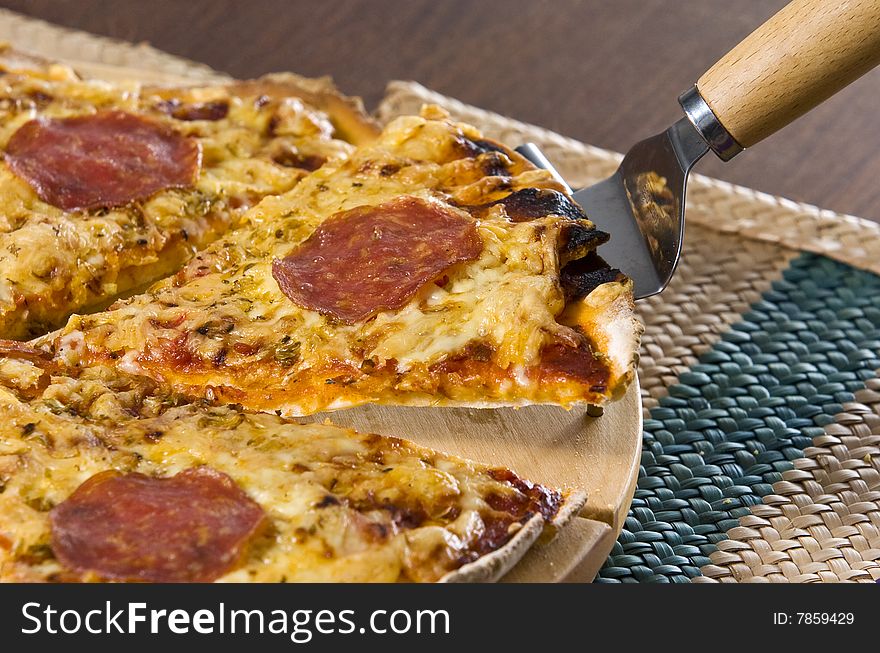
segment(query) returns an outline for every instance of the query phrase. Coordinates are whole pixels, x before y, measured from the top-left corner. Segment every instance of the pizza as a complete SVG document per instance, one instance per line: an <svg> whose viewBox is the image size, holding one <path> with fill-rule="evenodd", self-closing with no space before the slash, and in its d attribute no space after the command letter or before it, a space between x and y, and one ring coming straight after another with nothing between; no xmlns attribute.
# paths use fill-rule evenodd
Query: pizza
<svg viewBox="0 0 880 653"><path fill-rule="evenodd" d="M58 368L47 353L20 342L0 342L0 514L0 581L281 582L306 581L484 581L498 579L546 531L550 536L584 505L584 493L552 489L524 480L508 469L488 466L432 451L400 439L339 428L326 423L299 424L272 414L247 412L238 407L188 403L157 390L156 384L143 377L128 377L110 368L92 367L74 376Z"/></svg>
<svg viewBox="0 0 880 653"><path fill-rule="evenodd" d="M73 317L50 344L58 363L70 367L106 366L154 380L165 392L293 416L369 403L424 406L600 405L622 395L633 376L640 326L633 315L632 281L600 259L595 249L607 239L551 175L473 128L453 121L437 107L427 107L421 116L402 117L389 124L377 139L314 171L289 191L266 198L242 216L240 225L198 253L178 273L103 312Z"/></svg>
<svg viewBox="0 0 880 653"><path fill-rule="evenodd" d="M0 581L279 582L302 581L486 581L499 579L539 538L551 538L586 502L580 488L552 488L522 478L513 470L463 459L396 438L292 418L369 403L418 406L600 405L621 396L633 377L640 327L633 314L632 281L603 261L596 251L607 239L559 183L512 150L431 106L377 130L357 101L341 96L327 79L311 80L287 74L216 85L169 87L81 80L70 68L0 49L0 353Z"/></svg>
<svg viewBox="0 0 880 653"><path fill-rule="evenodd" d="M276 75L248 82L176 88L80 79L72 69L0 48L0 270L0 338L29 338L61 325L71 313L92 310L178 270L188 258L227 231L247 209L266 196L287 192L311 171L330 161L346 158L353 144L371 139L376 130L358 102L341 96L327 79L313 80L291 75Z"/></svg>

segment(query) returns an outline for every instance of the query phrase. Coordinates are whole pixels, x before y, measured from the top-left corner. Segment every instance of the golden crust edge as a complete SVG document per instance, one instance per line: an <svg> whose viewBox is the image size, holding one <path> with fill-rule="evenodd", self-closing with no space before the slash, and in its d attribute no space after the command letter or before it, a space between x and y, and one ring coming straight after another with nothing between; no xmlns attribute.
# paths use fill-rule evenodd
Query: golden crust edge
<svg viewBox="0 0 880 653"><path fill-rule="evenodd" d="M339 90L330 76L311 78L289 72L274 72L255 79L234 81L226 86L232 91L243 91L262 87L266 90L271 90L300 97L313 107L327 114L343 139L356 146L372 142L379 134L381 130L378 123L368 114L360 97L346 95Z"/></svg>
<svg viewBox="0 0 880 653"><path fill-rule="evenodd" d="M0 72L19 74L45 74L49 72L50 68L58 63L48 58L19 49L7 41L0 41Z"/></svg>
<svg viewBox="0 0 880 653"><path fill-rule="evenodd" d="M561 529L575 516L580 512L587 500L587 492L582 490L575 490L566 494L562 505L551 522L547 523L540 514L536 514L525 523L504 546L480 558L446 574L439 579L437 583L483 583L496 582L514 567L541 536L547 525L557 532Z"/></svg>
<svg viewBox="0 0 880 653"><path fill-rule="evenodd" d="M581 328L587 336L593 338L600 352L607 357L611 369L606 402L621 399L634 379L639 359L639 352L644 326L636 316L632 280L628 278L602 283L592 290L588 295L567 303L558 319L564 325Z"/></svg>
<svg viewBox="0 0 880 653"><path fill-rule="evenodd" d="M312 78L289 72L274 72L254 79L212 83L208 84L194 80L190 86L194 88L209 86L222 86L232 92L258 88L262 86L267 90L299 97L315 108L326 113L343 139L357 146L373 141L381 131L378 123L366 110L360 97L347 95L341 92L330 76ZM69 66L62 61L57 61L19 49L4 41L0 41L0 70L16 74L30 74L45 75L51 73L53 66ZM174 88L181 84L143 84L144 89L163 87Z"/></svg>

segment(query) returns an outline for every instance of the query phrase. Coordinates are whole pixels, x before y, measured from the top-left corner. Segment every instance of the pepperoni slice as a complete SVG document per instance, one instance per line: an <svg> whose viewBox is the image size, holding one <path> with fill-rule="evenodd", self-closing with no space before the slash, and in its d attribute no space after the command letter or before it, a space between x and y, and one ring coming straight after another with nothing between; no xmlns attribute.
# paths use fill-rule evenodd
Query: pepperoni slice
<svg viewBox="0 0 880 653"><path fill-rule="evenodd" d="M483 245L473 220L440 204L405 195L380 205L360 207L334 215L326 221L289 256L273 262L273 275L284 294L296 304L351 324L368 318L380 311L400 308L427 283L438 278L452 265L476 259L480 255Z"/></svg>
<svg viewBox="0 0 880 653"><path fill-rule="evenodd" d="M50 516L52 549L63 565L80 573L92 572L107 580L159 582L210 582L232 569L241 558L249 540L259 529L265 518L262 508L245 494L227 475L207 467L196 467L167 478L156 478L137 473L102 472L85 481L70 497L52 509Z"/></svg>
<svg viewBox="0 0 880 653"><path fill-rule="evenodd" d="M195 184L201 160L201 147L197 141L157 122L122 111L106 111L94 114L57 119L41 118L27 122L14 133L7 146L5 158L12 170L31 185L43 201L65 210L88 209L119 206L138 199L144 199L162 189L187 187Z"/></svg>

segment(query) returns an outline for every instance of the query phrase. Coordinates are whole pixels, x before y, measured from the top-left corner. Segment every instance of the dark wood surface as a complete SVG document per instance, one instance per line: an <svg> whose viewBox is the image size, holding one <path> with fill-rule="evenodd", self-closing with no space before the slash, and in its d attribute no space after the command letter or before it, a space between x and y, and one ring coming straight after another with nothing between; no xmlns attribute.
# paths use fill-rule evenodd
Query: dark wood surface
<svg viewBox="0 0 880 653"><path fill-rule="evenodd" d="M245 0L132 1L92 0L0 0L0 5L56 23L130 41L146 41L163 50L197 60L242 78L276 70L291 70L308 75L331 74L345 92L362 95L369 106L376 105L389 79L412 79L464 101L531 122L596 145L623 151L635 141L665 127L680 115L676 97L729 48L784 4L783 0ZM880 72L876 69L804 118L728 164L704 159L699 171L765 191L880 221Z"/></svg>

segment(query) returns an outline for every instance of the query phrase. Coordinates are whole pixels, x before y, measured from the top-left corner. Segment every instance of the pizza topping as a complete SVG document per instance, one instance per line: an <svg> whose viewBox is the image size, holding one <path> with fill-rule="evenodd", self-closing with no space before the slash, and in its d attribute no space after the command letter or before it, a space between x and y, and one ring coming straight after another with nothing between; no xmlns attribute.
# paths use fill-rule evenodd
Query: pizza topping
<svg viewBox="0 0 880 653"><path fill-rule="evenodd" d="M512 471L505 468L495 468L488 471L489 476L496 481L509 484L515 492L488 495L487 501L494 510L507 512L517 520L523 520L534 514L540 514L547 522L551 522L556 515L562 503L562 496L559 492L531 482L521 478Z"/></svg>
<svg viewBox="0 0 880 653"><path fill-rule="evenodd" d="M502 144L486 138L470 138L463 135L457 135L454 142L466 157L476 157L482 154L491 153L498 153L503 154L509 158L511 157L510 150Z"/></svg>
<svg viewBox="0 0 880 653"><path fill-rule="evenodd" d="M560 282L567 301L583 298L590 294L594 289L603 284L622 280L623 275L618 269L610 268L606 262L595 252L590 252L587 256L571 262L561 269Z"/></svg>
<svg viewBox="0 0 880 653"><path fill-rule="evenodd" d="M514 222L523 222L551 215L566 217L573 220L588 220L582 208L565 194L555 190L542 188L525 188L514 192L499 200L486 204L466 208L473 213L479 215L497 205L503 206L509 219Z"/></svg>
<svg viewBox="0 0 880 653"><path fill-rule="evenodd" d="M26 123L14 133L8 144L5 157L12 170L31 185L43 201L65 210L88 209L117 206L148 197L159 190L192 186L197 179L201 158L201 150L198 142L154 121L126 112L114 110L60 119L39 118Z"/></svg>
<svg viewBox="0 0 880 653"><path fill-rule="evenodd" d="M326 162L326 158L320 155L312 154L304 154L295 146L289 143L279 142L270 155L271 160L284 167L298 168L309 171L313 171L319 168Z"/></svg>
<svg viewBox="0 0 880 653"><path fill-rule="evenodd" d="M53 355L45 350L34 347L28 343L12 340L0 339L0 358L24 359L34 364L45 368L54 369Z"/></svg>
<svg viewBox="0 0 880 653"><path fill-rule="evenodd" d="M542 377L546 380L570 380L590 384L592 392L604 392L607 388L610 371L606 363L585 343L575 347L563 342L543 347L541 354L541 363Z"/></svg>
<svg viewBox="0 0 880 653"><path fill-rule="evenodd" d="M44 391L51 382L51 375L58 371L51 354L41 349L36 348L26 343L10 340L0 339L0 383L5 384L11 389L15 389L20 396L27 399L34 398Z"/></svg>
<svg viewBox="0 0 880 653"><path fill-rule="evenodd" d="M230 571L243 556L247 544L264 523L265 516L262 508L245 494L229 476L207 467L195 467L166 478L156 478L137 473L102 472L85 481L70 497L52 509L50 516L52 549L55 555L66 567L81 573L91 573L108 580L159 582L210 582Z"/></svg>
<svg viewBox="0 0 880 653"><path fill-rule="evenodd" d="M563 496L560 492L523 480L508 468L493 468L485 472L494 480L508 486L504 492L493 491L484 498L493 512L482 516L484 528L470 550L464 552L458 560L459 565L471 562L501 547L534 515L540 514L548 524L552 522L563 503Z"/></svg>
<svg viewBox="0 0 880 653"><path fill-rule="evenodd" d="M382 310L399 309L426 284L440 277L451 265L476 259L482 251L482 241L472 220L438 204L405 195L378 206L363 206L334 215L318 227L312 235L287 257L273 262L273 275L284 294L296 304L351 324L369 318Z"/></svg>
<svg viewBox="0 0 880 653"><path fill-rule="evenodd" d="M607 242L610 238L609 234L594 228L589 222L579 220L566 222L560 232L560 237L558 253L561 265L565 265L572 260L580 259Z"/></svg>
<svg viewBox="0 0 880 653"><path fill-rule="evenodd" d="M202 103L190 104L181 103L178 99L173 99L161 103L159 109L176 119L184 121L194 121L198 120L215 121L221 120L227 116L229 111L229 104L225 101L211 101Z"/></svg>

